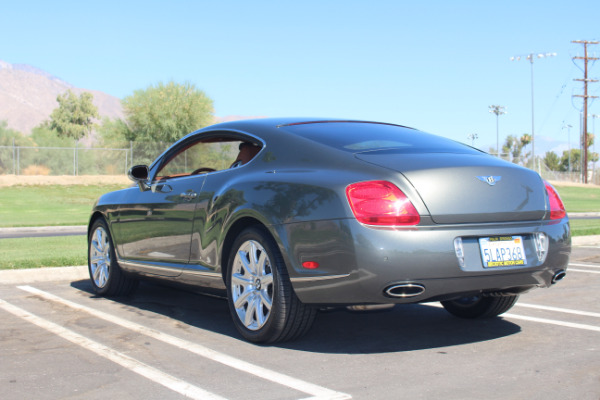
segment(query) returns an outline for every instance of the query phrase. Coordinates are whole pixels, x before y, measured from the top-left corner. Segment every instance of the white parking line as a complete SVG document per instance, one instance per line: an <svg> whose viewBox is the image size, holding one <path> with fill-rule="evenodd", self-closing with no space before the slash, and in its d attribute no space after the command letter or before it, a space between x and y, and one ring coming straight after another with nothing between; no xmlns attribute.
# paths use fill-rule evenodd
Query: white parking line
<svg viewBox="0 0 600 400"><path fill-rule="evenodd" d="M600 332L600 326L596 326L569 322L542 318L525 316L509 313L504 313L499 316L502 317L518 319L524 320L567 327L585 330L596 331ZM569 312L574 314L587 315L588 312L574 310L560 309L555 309L552 311ZM439 308L443 308L442 304L436 303L424 303L423 305ZM529 304L524 307L530 306L532 308L546 308L546 306L535 306ZM516 303L515 306L521 305L520 303ZM551 309L553 307L547 307L547 309ZM595 317L597 315L590 315ZM597 314L595 313L589 313L592 314Z"/></svg>
<svg viewBox="0 0 600 400"><path fill-rule="evenodd" d="M590 268L600 269L600 265L596 264L592 264L576 263L569 263L569 266L583 267Z"/></svg>
<svg viewBox="0 0 600 400"><path fill-rule="evenodd" d="M350 395L332 390L313 384L249 363L210 349L202 345L173 336L89 307L84 306L30 286L18 286L18 288L51 301L62 304L68 307L85 312L107 321L161 341L238 370L299 391L311 395L311 399L327 400L326 399L334 400L351 399Z"/></svg>
<svg viewBox="0 0 600 400"><path fill-rule="evenodd" d="M100 356L116 363L127 369L180 394L193 399L220 400L225 400L224 398L211 393L145 364L137 360L92 340L54 323L46 320L20 308L0 299L0 308L20 318L38 326L58 336L95 353Z"/></svg>
<svg viewBox="0 0 600 400"><path fill-rule="evenodd" d="M549 311L567 313L577 315L587 316L591 317L600 318L600 313L591 312L575 310L555 307L538 305L518 302L515 306Z"/></svg>
<svg viewBox="0 0 600 400"><path fill-rule="evenodd" d="M579 272L595 274L600 274L600 271L586 270L577 269L569 268L567 271L567 273L572 272Z"/></svg>
<svg viewBox="0 0 600 400"><path fill-rule="evenodd" d="M523 320L542 323L555 325L585 330L595 331L600 332L600 326L595 326L583 324L566 322L567 321L552 320L550 319L533 317L518 315L510 313L505 313L500 316L504 317Z"/></svg>

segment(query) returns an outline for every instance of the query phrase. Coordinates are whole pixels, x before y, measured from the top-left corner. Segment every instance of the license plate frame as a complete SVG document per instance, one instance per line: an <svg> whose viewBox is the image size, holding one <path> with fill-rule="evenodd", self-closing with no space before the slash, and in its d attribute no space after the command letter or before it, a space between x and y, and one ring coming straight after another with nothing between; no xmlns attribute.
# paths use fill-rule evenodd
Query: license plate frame
<svg viewBox="0 0 600 400"><path fill-rule="evenodd" d="M483 267L486 268L513 267L526 266L527 262L524 245L523 237L519 235L511 235L509 236L492 236L479 238L480 253L482 258Z"/></svg>

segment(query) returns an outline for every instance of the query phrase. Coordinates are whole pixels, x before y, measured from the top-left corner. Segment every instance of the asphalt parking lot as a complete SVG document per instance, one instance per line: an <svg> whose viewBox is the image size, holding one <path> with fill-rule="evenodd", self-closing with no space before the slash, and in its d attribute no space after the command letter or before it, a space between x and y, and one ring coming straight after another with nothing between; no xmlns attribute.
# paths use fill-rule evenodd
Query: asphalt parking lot
<svg viewBox="0 0 600 400"><path fill-rule="evenodd" d="M471 321L455 318L434 304L397 306L390 311L362 313L339 311L321 313L309 334L298 341L275 346L257 346L244 342L235 331L224 300L152 284L142 284L134 296L116 301L93 296L83 269L57 270L56 280L36 279L35 270L19 275L0 275L0 339L2 399L104 399L114 397L121 399L176 399L181 398L228 399L600 399L600 245L575 247L567 277L551 289L539 289L522 296L516 306L501 318Z"/></svg>

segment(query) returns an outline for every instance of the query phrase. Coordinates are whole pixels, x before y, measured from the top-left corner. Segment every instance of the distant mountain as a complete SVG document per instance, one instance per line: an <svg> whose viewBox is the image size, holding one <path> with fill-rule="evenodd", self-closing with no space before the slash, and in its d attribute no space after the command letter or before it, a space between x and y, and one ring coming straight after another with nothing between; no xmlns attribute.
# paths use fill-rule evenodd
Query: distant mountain
<svg viewBox="0 0 600 400"><path fill-rule="evenodd" d="M56 97L70 89L79 96L82 92L90 92L93 96L95 104L101 117L123 118L123 112L120 99L99 91L77 88L70 84L59 79L44 71L26 64L11 64L0 60L0 120L7 120L8 127L29 135L33 128L49 118L51 113L58 105Z"/></svg>
<svg viewBox="0 0 600 400"><path fill-rule="evenodd" d="M79 96L82 92L88 92L92 94L97 108L101 117L120 118L124 117L123 111L120 99L99 91L78 88L38 68L25 64L11 64L0 60L0 121L7 121L8 127L26 135L30 134L32 129L44 121L49 119L52 111L59 106L56 97L70 89ZM227 116L223 117L215 117L215 123L247 119L264 118L253 116Z"/></svg>

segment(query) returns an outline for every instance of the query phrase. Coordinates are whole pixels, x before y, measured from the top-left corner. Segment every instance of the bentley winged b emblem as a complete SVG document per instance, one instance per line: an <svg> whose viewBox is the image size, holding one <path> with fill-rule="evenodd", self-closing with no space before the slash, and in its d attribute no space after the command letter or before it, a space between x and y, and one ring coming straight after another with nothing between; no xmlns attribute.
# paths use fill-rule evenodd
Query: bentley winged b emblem
<svg viewBox="0 0 600 400"><path fill-rule="evenodd" d="M502 177L500 176L477 176L478 179L490 185L490 186L494 186L496 183L500 181Z"/></svg>

